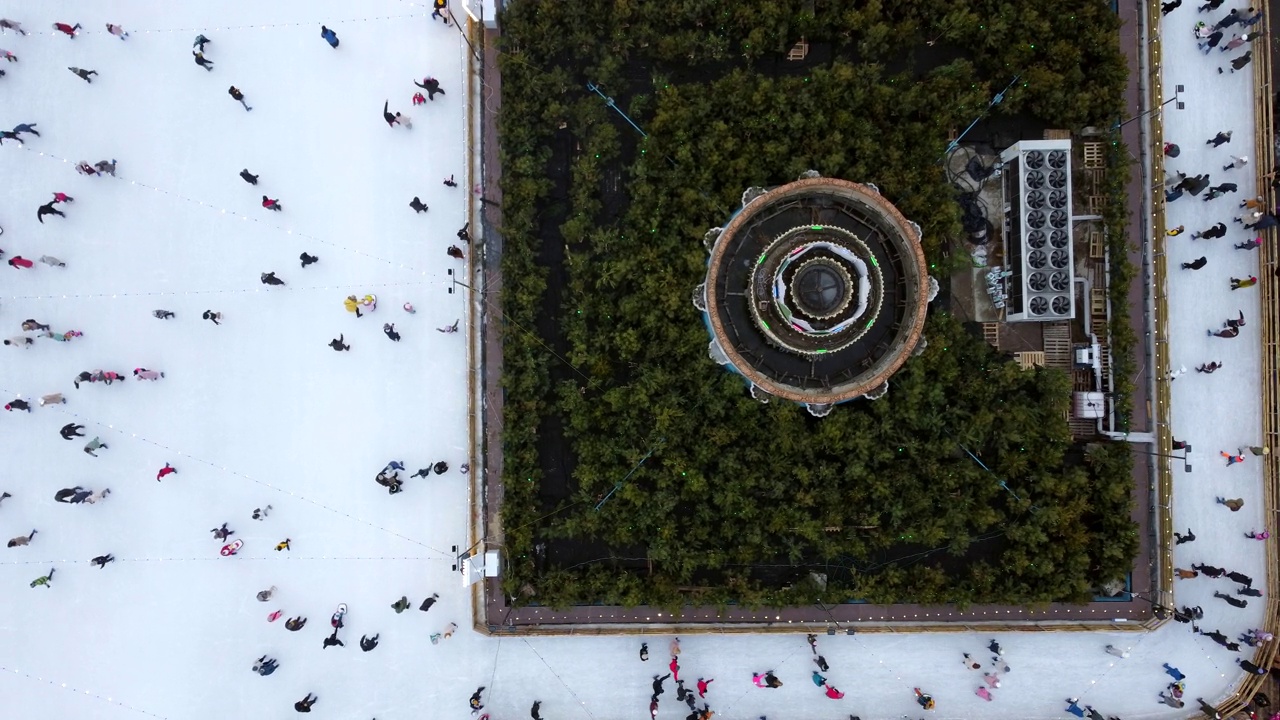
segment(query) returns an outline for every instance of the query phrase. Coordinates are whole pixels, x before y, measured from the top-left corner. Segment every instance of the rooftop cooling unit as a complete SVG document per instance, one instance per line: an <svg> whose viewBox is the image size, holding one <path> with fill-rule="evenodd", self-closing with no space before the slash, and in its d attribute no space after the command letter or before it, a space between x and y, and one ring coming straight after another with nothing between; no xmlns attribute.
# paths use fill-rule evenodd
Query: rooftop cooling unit
<svg viewBox="0 0 1280 720"><path fill-rule="evenodd" d="M1006 320L1010 322L1048 321L1068 320L1074 317L1074 264L1071 225L1071 144L1069 140L1021 141L1000 154L1005 171L1001 175L1008 226L1005 236L1007 244L1006 257L1012 274L1009 278Z"/></svg>

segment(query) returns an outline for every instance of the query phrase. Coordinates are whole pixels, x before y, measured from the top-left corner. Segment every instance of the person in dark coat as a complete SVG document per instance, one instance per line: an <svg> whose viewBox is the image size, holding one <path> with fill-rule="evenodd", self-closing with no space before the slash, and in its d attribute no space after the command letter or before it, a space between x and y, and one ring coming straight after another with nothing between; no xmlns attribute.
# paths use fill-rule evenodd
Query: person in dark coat
<svg viewBox="0 0 1280 720"><path fill-rule="evenodd" d="M433 100L435 94L447 94L440 87L439 81L432 77L425 77L423 83L414 82L414 85L419 87L427 91L429 100Z"/></svg>
<svg viewBox="0 0 1280 720"><path fill-rule="evenodd" d="M389 101L384 101L384 108L382 114L384 120L388 125L389 127L393 128L396 123L396 116L389 112L388 105L389 107Z"/></svg>
<svg viewBox="0 0 1280 720"><path fill-rule="evenodd" d="M27 401L20 399L14 399L4 406L7 411L20 410L29 412L33 412L30 405Z"/></svg>
<svg viewBox="0 0 1280 720"><path fill-rule="evenodd" d="M323 649L327 649L328 647L336 645L339 646L346 646L337 636L338 631L336 627L331 634L323 642Z"/></svg>
<svg viewBox="0 0 1280 720"><path fill-rule="evenodd" d="M321 26L321 36L331 47L336 49L339 45L339 40L335 32L323 25Z"/></svg>
<svg viewBox="0 0 1280 720"><path fill-rule="evenodd" d="M1248 50L1242 55L1234 59L1231 63L1232 73L1242 69L1252 60L1252 51ZM1221 73L1223 69L1219 68L1219 73Z"/></svg>
<svg viewBox="0 0 1280 720"><path fill-rule="evenodd" d="M1206 144L1212 145L1216 148L1225 143L1230 143L1233 130L1216 133L1215 137L1207 141Z"/></svg>
<svg viewBox="0 0 1280 720"><path fill-rule="evenodd" d="M300 713L309 713L313 704L318 700L318 696L313 697L311 693L308 693L306 697L294 704L294 709Z"/></svg>
<svg viewBox="0 0 1280 720"><path fill-rule="evenodd" d="M329 346L336 351L350 351L350 346L343 343L344 335L340 334L339 338L331 340Z"/></svg>
<svg viewBox="0 0 1280 720"><path fill-rule="evenodd" d="M247 169L243 169L239 174L240 177L247 182L252 185L257 185L259 176L251 174Z"/></svg>
<svg viewBox="0 0 1280 720"><path fill-rule="evenodd" d="M1194 261L1189 263L1181 263L1181 269L1198 270L1207 265L1207 257L1203 256Z"/></svg>
<svg viewBox="0 0 1280 720"><path fill-rule="evenodd" d="M304 251L304 252L300 254L299 258L301 262L301 267L305 269L309 265L318 262L319 257L310 255Z"/></svg>
<svg viewBox="0 0 1280 720"><path fill-rule="evenodd" d="M398 342L401 340L401 336L395 329L394 324L390 323L385 323L383 327L383 331L386 336L393 341Z"/></svg>
<svg viewBox="0 0 1280 720"><path fill-rule="evenodd" d="M432 606L438 601L438 594L433 593L432 595L426 598L420 606L419 609L424 612L429 611Z"/></svg>
<svg viewBox="0 0 1280 720"><path fill-rule="evenodd" d="M1237 583L1248 587L1252 587L1252 578L1242 573L1235 571L1231 571L1225 573L1228 578Z"/></svg>
<svg viewBox="0 0 1280 720"><path fill-rule="evenodd" d="M207 71L212 71L213 67L213 63L205 58L202 51L193 51L194 62L199 66L203 68Z"/></svg>
<svg viewBox="0 0 1280 720"><path fill-rule="evenodd" d="M252 668L253 671L262 676L266 676L271 674L278 668L278 662L274 659L268 659L266 655L262 655L255 663Z"/></svg>
<svg viewBox="0 0 1280 720"><path fill-rule="evenodd" d="M1259 220L1254 223L1245 225L1244 227L1251 230L1259 230L1268 229L1280 224L1276 217L1273 213L1266 213Z"/></svg>
<svg viewBox="0 0 1280 720"><path fill-rule="evenodd" d="M284 281L276 277L274 271L270 272L260 274L260 280L262 284L276 286L282 286L286 284Z"/></svg>
<svg viewBox="0 0 1280 720"><path fill-rule="evenodd" d="M1175 544L1178 545L1194 541L1196 537L1190 528L1185 535L1176 532L1174 533L1175 539Z"/></svg>
<svg viewBox="0 0 1280 720"><path fill-rule="evenodd" d="M61 437L66 440L72 440L73 438L83 436L82 430L86 427L84 426L73 423L69 423L62 427L60 431Z"/></svg>
<svg viewBox="0 0 1280 720"><path fill-rule="evenodd" d="M1237 185L1234 183L1223 183L1211 188L1211 190L1220 192L1218 194L1224 194L1228 192L1237 192Z"/></svg>
<svg viewBox="0 0 1280 720"><path fill-rule="evenodd" d="M422 203L419 197L415 196L408 205L417 213L425 212L430 208Z"/></svg>
<svg viewBox="0 0 1280 720"><path fill-rule="evenodd" d="M1198 43L1198 47L1205 55L1209 54L1212 48L1216 47L1223 37L1223 33L1220 31L1214 31L1204 40Z"/></svg>
<svg viewBox="0 0 1280 720"><path fill-rule="evenodd" d="M1173 0L1170 2L1166 2L1162 3L1162 15L1167 16L1171 12L1181 6L1183 0Z"/></svg>
<svg viewBox="0 0 1280 720"><path fill-rule="evenodd" d="M90 76L99 74L95 71L82 69L75 67L68 67L68 70L82 79L91 84L91 78Z"/></svg>
<svg viewBox="0 0 1280 720"><path fill-rule="evenodd" d="M377 647L380 634L375 634L372 638L362 635L362 636L359 642L359 646L363 652L369 652Z"/></svg>
<svg viewBox="0 0 1280 720"><path fill-rule="evenodd" d="M1216 239L1224 237L1228 228L1224 223L1220 222L1203 231L1193 232L1191 236L1192 240L1199 239Z"/></svg>
<svg viewBox="0 0 1280 720"><path fill-rule="evenodd" d="M47 215L56 215L62 217L66 217L65 213L59 210L54 207L54 201L50 201L50 202L40 206L37 212L37 217L40 223L43 224L43 217Z"/></svg>
<svg viewBox="0 0 1280 720"><path fill-rule="evenodd" d="M1257 675L1263 675L1267 673L1267 670L1258 666L1247 659L1238 659L1238 664L1245 670L1250 673Z"/></svg>
<svg viewBox="0 0 1280 720"><path fill-rule="evenodd" d="M100 569L105 568L105 565L116 560L112 554L104 554L106 555L95 556L90 562L95 565Z"/></svg>
<svg viewBox="0 0 1280 720"><path fill-rule="evenodd" d="M1237 590L1237 595L1256 597L1262 597L1262 591L1251 587L1244 587Z"/></svg>
<svg viewBox="0 0 1280 720"><path fill-rule="evenodd" d="M461 248L455 245L450 245L446 252L449 256L461 260L466 258Z"/></svg>
<svg viewBox="0 0 1280 720"><path fill-rule="evenodd" d="M1243 19L1240 15L1238 9L1232 9L1229 13L1216 23L1213 27L1214 30L1222 30L1239 22Z"/></svg>
<svg viewBox="0 0 1280 720"><path fill-rule="evenodd" d="M229 95L235 100L241 103L246 111L251 111L252 107L248 106L243 94L239 89L234 86L231 86L228 91Z"/></svg>
<svg viewBox="0 0 1280 720"><path fill-rule="evenodd" d="M1237 608L1243 608L1247 606L1247 601L1236 598L1219 592L1215 592L1214 597L1218 598Z"/></svg>

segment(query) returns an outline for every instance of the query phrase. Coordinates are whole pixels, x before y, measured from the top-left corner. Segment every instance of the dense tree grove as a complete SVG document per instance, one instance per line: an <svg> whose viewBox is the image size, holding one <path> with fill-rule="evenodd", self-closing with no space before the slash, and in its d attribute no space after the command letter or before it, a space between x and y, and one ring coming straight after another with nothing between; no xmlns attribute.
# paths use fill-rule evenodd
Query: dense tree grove
<svg viewBox="0 0 1280 720"><path fill-rule="evenodd" d="M1060 127L1108 123L1118 111L1124 68L1116 47L1117 21L1101 1L1069 0L1044 10L988 0L863 2L686 1L661 4L618 0L580 3L516 2L504 16L502 138L504 211L504 491L502 515L506 591L524 603L783 604L860 599L882 602L1086 601L1096 585L1127 573L1138 544L1130 514L1131 460L1124 445L1071 446L1065 416L1071 382L1061 372L1020 370L935 308L926 329L929 347L894 376L886 399L845 404L821 420L788 403L759 404L746 394L743 382L708 360L706 329L689 299L705 271L704 231L727 220L747 186L785 183L806 169L874 184L923 229L931 273L946 278L945 239L959 230L958 213L940 163L949 130L964 127L1015 74L1022 78L995 112L1031 114ZM777 58L801 35L834 48L829 59L795 71ZM643 139L586 87L594 82L649 133ZM1038 48L1035 37L1058 38Z"/></svg>

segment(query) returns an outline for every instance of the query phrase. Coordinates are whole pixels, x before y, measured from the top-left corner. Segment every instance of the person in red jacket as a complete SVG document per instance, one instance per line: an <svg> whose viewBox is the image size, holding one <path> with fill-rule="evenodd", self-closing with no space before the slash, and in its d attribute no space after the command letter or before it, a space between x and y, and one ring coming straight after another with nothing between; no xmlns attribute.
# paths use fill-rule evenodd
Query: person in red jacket
<svg viewBox="0 0 1280 720"><path fill-rule="evenodd" d="M72 38L76 37L76 32L82 27L78 22L74 26L59 22L58 23L54 23L52 27L56 30L65 34Z"/></svg>
<svg viewBox="0 0 1280 720"><path fill-rule="evenodd" d="M177 473L176 469L172 467L170 463L166 463L164 467L158 471L156 478L158 482L162 480L162 478L170 474Z"/></svg>
<svg viewBox="0 0 1280 720"><path fill-rule="evenodd" d="M277 211L281 211L282 207L277 199L271 199L265 195L262 198L262 206L267 209Z"/></svg>
<svg viewBox="0 0 1280 720"><path fill-rule="evenodd" d="M699 698L705 698L709 683L714 681L714 678L709 680L704 680L703 678L699 678L696 685Z"/></svg>
<svg viewBox="0 0 1280 720"><path fill-rule="evenodd" d="M18 268L32 268L34 264L32 261L26 259L21 256L16 256L7 262L11 267Z"/></svg>

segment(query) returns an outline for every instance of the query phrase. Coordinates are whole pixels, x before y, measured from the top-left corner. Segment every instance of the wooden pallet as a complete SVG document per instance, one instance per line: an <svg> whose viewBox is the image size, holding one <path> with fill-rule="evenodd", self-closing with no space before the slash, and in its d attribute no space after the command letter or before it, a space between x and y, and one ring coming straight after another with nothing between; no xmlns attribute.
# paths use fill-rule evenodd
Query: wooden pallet
<svg viewBox="0 0 1280 720"><path fill-rule="evenodd" d="M1072 370L1072 347L1070 329L1066 323L1047 323L1043 328L1043 337L1045 361L1045 367L1066 370Z"/></svg>
<svg viewBox="0 0 1280 720"><path fill-rule="evenodd" d="M1089 233L1089 257L1093 259L1102 259L1104 256L1104 250L1103 233L1099 231L1094 231Z"/></svg>
<svg viewBox="0 0 1280 720"><path fill-rule="evenodd" d="M1086 168L1102 168L1105 164L1105 155L1103 143L1099 142L1087 142L1083 144L1083 166Z"/></svg>
<svg viewBox="0 0 1280 720"><path fill-rule="evenodd" d="M1023 370L1028 370L1037 367L1043 367L1045 364L1045 353L1036 351L1028 351L1026 352L1019 352L1014 355L1015 360Z"/></svg>
<svg viewBox="0 0 1280 720"><path fill-rule="evenodd" d="M791 49L785 58L789 61L801 61L805 59L809 51L809 45L805 38L801 38Z"/></svg>
<svg viewBox="0 0 1280 720"><path fill-rule="evenodd" d="M1093 288L1090 293L1090 313L1092 318L1105 320L1107 313L1107 296L1104 290L1097 288Z"/></svg>
<svg viewBox="0 0 1280 720"><path fill-rule="evenodd" d="M990 322L982 324L984 341L998 349L999 347L999 323Z"/></svg>
<svg viewBox="0 0 1280 720"><path fill-rule="evenodd" d="M1071 140L1071 134L1070 130L1062 129L1046 129L1043 134L1043 139L1048 140Z"/></svg>
<svg viewBox="0 0 1280 720"><path fill-rule="evenodd" d="M1098 214L1106 207L1108 199L1107 196L1101 195L1090 195L1086 197L1087 203L1087 208L1090 214Z"/></svg>

